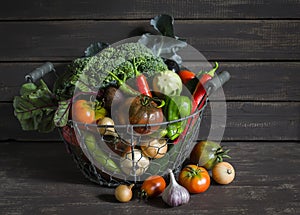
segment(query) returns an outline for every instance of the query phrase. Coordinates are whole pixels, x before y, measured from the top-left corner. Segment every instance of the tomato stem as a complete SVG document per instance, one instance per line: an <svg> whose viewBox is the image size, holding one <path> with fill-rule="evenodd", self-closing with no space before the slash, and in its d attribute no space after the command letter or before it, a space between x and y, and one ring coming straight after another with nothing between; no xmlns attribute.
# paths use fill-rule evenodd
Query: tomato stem
<svg viewBox="0 0 300 215"><path fill-rule="evenodd" d="M191 167L187 167L189 171L189 172L188 176L191 177L198 175L202 172L200 168L195 169Z"/></svg>
<svg viewBox="0 0 300 215"><path fill-rule="evenodd" d="M224 151L222 147L221 147L217 149L215 153L216 159L218 163L223 161L223 158L232 158L227 154L230 150L229 149Z"/></svg>

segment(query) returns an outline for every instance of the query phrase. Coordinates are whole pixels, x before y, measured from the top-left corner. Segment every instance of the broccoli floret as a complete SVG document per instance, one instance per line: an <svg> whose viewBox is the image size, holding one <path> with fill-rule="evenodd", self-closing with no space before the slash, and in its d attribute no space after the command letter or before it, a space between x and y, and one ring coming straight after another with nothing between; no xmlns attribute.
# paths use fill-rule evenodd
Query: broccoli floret
<svg viewBox="0 0 300 215"><path fill-rule="evenodd" d="M164 62L162 58L158 57L152 57L145 59L144 63L143 63L138 66L138 70L143 72L145 75L149 77L154 75L157 73L162 72L168 70L168 68L166 64Z"/></svg>
<svg viewBox="0 0 300 215"><path fill-rule="evenodd" d="M75 74L82 73L83 69L84 69L91 59L93 57L82 57L84 58L79 58L75 59L72 63L68 65L67 69L67 73L68 72Z"/></svg>
<svg viewBox="0 0 300 215"><path fill-rule="evenodd" d="M76 85L83 91L96 91L111 84L117 83L118 84L121 79L124 83L127 79L135 77L138 73L142 73L148 76L152 76L153 74L167 70L167 67L161 58L154 56L151 50L142 44L138 43L127 43L114 47L110 47L105 49L92 58L85 67L80 78L80 84Z"/></svg>
<svg viewBox="0 0 300 215"><path fill-rule="evenodd" d="M129 69L125 70L127 74L128 72L131 73L126 75L131 78L138 74L134 74L135 70L146 75L147 76L151 76L155 73L167 70L167 66L166 65L160 57L156 57L151 50L144 45L139 43L126 43L121 45L116 48L118 51L117 50L118 55L123 57L124 59L125 57L126 62L132 64L132 65Z"/></svg>
<svg viewBox="0 0 300 215"><path fill-rule="evenodd" d="M116 51L115 56L117 57L121 57L125 59L130 61L135 58L138 58L143 57L141 58L148 57L152 57L153 55L152 51L144 45L140 43L125 43L116 47Z"/></svg>
<svg viewBox="0 0 300 215"><path fill-rule="evenodd" d="M91 91L95 92L102 88L112 84L119 84L119 80L122 80L123 82L138 75L138 73L142 73L148 77L160 72L167 70L167 66L160 57L156 57L149 48L139 43L127 43L114 47L109 47L103 50L93 57L80 58L76 59L68 66L67 71L57 80L55 87L55 94L62 100L71 98L74 92L76 86L82 91L86 92Z"/></svg>

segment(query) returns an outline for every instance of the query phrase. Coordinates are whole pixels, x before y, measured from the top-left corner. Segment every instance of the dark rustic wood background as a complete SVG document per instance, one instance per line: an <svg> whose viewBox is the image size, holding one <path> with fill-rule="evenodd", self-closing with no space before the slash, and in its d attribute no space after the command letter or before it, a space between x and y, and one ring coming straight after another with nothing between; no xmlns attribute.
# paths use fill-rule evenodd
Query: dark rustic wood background
<svg viewBox="0 0 300 215"><path fill-rule="evenodd" d="M133 214L142 210L146 213L169 214L181 212L187 214L256 214L300 214L299 191L300 89L300 0L252 0L237 0L231 1L215 0L207 1L155 0L127 1L117 0L103 1L35 0L22 1L10 0L2 3L0 9L0 141L0 213L9 214L41 214L97 213L104 210L119 213ZM149 23L150 19L161 13L166 13L175 17L175 33L203 53L209 61L219 61L220 69L229 71L233 77L224 88L228 107L227 124L222 143L232 149L232 162L237 168L237 180L231 185L224 187L213 185L206 194L193 196L190 204L178 208L162 210L165 206L158 199L145 204L136 200L128 204L117 204L112 196L112 190L98 187L84 179L65 152L58 133L42 134L22 131L18 122L13 114L12 99L18 92L26 74L44 62L49 61L53 62L58 72L62 72L67 64L73 59L82 55L84 50L91 42L102 41L113 42L153 30ZM209 119L209 111L205 111L204 121Z"/></svg>

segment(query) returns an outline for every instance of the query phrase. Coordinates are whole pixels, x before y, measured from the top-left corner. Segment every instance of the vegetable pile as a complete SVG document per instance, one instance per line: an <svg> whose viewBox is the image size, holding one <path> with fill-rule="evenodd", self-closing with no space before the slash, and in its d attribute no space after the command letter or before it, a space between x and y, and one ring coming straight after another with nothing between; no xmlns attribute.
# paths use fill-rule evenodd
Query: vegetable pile
<svg viewBox="0 0 300 215"><path fill-rule="evenodd" d="M196 144L187 161L188 163L178 172L177 180L172 170L169 169L169 185L164 178L158 175L152 175L145 180L141 186L137 187L139 197L151 200L153 198L161 198L169 207L174 207L189 203L192 194L200 194L206 192L211 185L212 181L221 185L226 185L231 183L235 177L235 168L228 162L223 160L223 158L230 158L226 153L230 150L223 151L221 156L219 152L223 150L223 148L219 143L205 140L207 141L201 141Z"/></svg>
<svg viewBox="0 0 300 215"><path fill-rule="evenodd" d="M206 103L207 93L204 86L214 75L219 66L216 62L214 68L209 71L191 71L181 65L181 58L174 52L187 44L174 36L173 27L173 19L166 15L162 15L152 19L151 23L162 35L175 38L176 43L171 47L157 50L146 46L151 41L149 35L143 35L138 42L130 42L112 46L106 43L93 43L85 52L85 56L74 60L68 67L64 73L58 77L51 90L41 78L38 83L26 83L22 85L19 96L15 97L13 102L15 114L24 130L33 130L41 132L50 132L57 127L61 129L65 142L85 151L86 158L93 163L97 163L98 170L108 174L123 175L127 178L151 175L143 183L140 194L142 198L154 198L160 195L169 206L177 206L187 203L190 198L190 193L203 193L210 187L210 176L208 171L212 170L212 177L217 183L224 184L230 183L234 177L234 168L228 163L221 162L229 157L219 144L208 141L197 143L190 156L190 164L184 167L179 174L178 184L173 173L169 170L171 180L168 187L163 177L159 176L166 168L169 162L175 163L185 138L190 137L189 128L194 126L197 116ZM116 199L121 202L131 201L133 185L119 185L115 191ZM162 51L171 57L162 57L156 54ZM166 22L173 28L163 28Z"/></svg>

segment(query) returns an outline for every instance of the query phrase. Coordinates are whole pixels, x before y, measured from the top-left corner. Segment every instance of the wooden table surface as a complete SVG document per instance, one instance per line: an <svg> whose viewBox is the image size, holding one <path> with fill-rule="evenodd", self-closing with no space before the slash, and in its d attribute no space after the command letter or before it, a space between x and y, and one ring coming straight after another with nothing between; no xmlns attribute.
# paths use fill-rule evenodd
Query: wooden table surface
<svg viewBox="0 0 300 215"><path fill-rule="evenodd" d="M300 134L300 0L253 1L239 0L226 2L221 0L203 1L158 0L154 1L130 1L112 0L104 3L96 0L84 1L54 0L50 1L38 0L20 1L10 0L0 6L0 115L1 119L0 126L0 214L157 214L300 214L299 179L300 150L299 146ZM83 55L83 51L91 42L104 41L111 43L147 32L154 32L149 20L160 13L172 14L175 19L175 31L178 36L186 38L188 43L200 51L210 62L219 61L220 70L228 70L232 78L224 87L227 105L227 122L222 144L230 149L231 163L236 167L236 180L228 186L221 186L213 183L206 193L191 196L190 202L186 205L174 208L167 207L160 198L140 202L135 192L133 200L127 204L118 203L113 196L114 189L100 186L89 181L82 175L68 153L57 131L47 134L23 131L13 113L12 103L14 96L19 94L20 85L24 82L24 76L38 66L47 61L52 61L58 73L63 72L66 66L72 60ZM198 139L205 139L210 125L210 111L208 107L204 113L201 131ZM49 83L53 82L53 77L46 77Z"/></svg>

